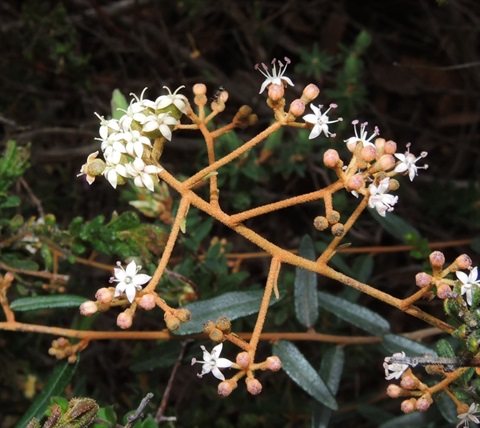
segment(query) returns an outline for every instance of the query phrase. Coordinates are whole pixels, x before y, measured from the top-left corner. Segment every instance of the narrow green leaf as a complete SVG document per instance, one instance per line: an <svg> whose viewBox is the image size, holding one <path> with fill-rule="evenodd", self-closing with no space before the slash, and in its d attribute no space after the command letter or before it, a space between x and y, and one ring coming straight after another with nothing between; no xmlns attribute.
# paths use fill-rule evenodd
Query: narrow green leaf
<svg viewBox="0 0 480 428"><path fill-rule="evenodd" d="M413 412L415 413L406 414L393 418L383 423L378 426L380 428L394 428L417 427L424 427L429 426L428 423L431 422L432 416L431 412ZM436 426L435 424L430 426Z"/></svg>
<svg viewBox="0 0 480 428"><path fill-rule="evenodd" d="M119 110L120 109L126 110L128 107L128 103L125 96L123 95L119 89L115 89L112 94L111 104L112 116L114 119L118 119L125 114L123 111Z"/></svg>
<svg viewBox="0 0 480 428"><path fill-rule="evenodd" d="M452 424L455 424L459 422L459 419L457 417L457 412L455 403L452 400L444 391L439 394L434 396L434 400L440 412L446 421Z"/></svg>
<svg viewBox="0 0 480 428"><path fill-rule="evenodd" d="M456 356L454 349L452 347L448 341L444 339L440 339L437 343L436 346L436 350L437 352L440 357L444 357L455 358Z"/></svg>
<svg viewBox="0 0 480 428"><path fill-rule="evenodd" d="M282 362L282 368L295 383L316 400L333 410L337 410L338 408L335 398L325 383L315 370L300 352L296 346L292 343L281 339L278 343L273 346L273 351L274 355L278 356Z"/></svg>
<svg viewBox="0 0 480 428"><path fill-rule="evenodd" d="M52 396L63 395L65 389L70 382L78 366L79 358L77 360L74 364L70 364L67 362L60 363L56 366L47 382L40 393L19 422L17 423L16 428L24 428L32 418L36 417L39 421L43 417L44 413L48 406Z"/></svg>
<svg viewBox="0 0 480 428"><path fill-rule="evenodd" d="M385 217L380 216L374 209L369 209L369 211L374 218L380 225L384 229L393 236L399 240L406 243L405 238L413 235L420 236L419 232L415 228L400 217L392 213L387 213Z"/></svg>
<svg viewBox="0 0 480 428"><path fill-rule="evenodd" d="M322 360L319 373L320 377L326 381L326 385L333 394L337 393L343 371L345 357L343 348L335 345L327 350ZM331 417L332 411L331 409L324 405L319 403L315 403L312 416L312 428L327 428Z"/></svg>
<svg viewBox="0 0 480 428"><path fill-rule="evenodd" d="M258 312L260 307L261 300L263 296L263 290L251 290L253 291L233 292L229 292L211 299L192 303L184 307L192 313L192 319L188 323L182 324L178 330L173 333L182 335L198 333L202 331L204 323L209 320L215 321L220 316L225 316L231 320L246 316ZM272 298L270 305L274 304L279 301Z"/></svg>
<svg viewBox="0 0 480 428"><path fill-rule="evenodd" d="M294 296L296 317L301 324L306 327L312 327L316 322L318 318L318 299L316 298L317 284L317 273L298 267L296 269L294 285ZM301 240L298 255L314 262L315 259L315 253L313 241L307 234Z"/></svg>
<svg viewBox="0 0 480 428"><path fill-rule="evenodd" d="M344 299L319 291L317 291L319 306L328 311L334 314L341 319L362 329L373 335L382 335L388 333L390 330L389 322L378 314L360 305L352 303Z"/></svg>
<svg viewBox="0 0 480 428"><path fill-rule="evenodd" d="M88 300L84 297L73 295L56 295L52 296L40 296L20 298L12 302L10 306L12 310L17 312L56 308L64 308L79 307L84 302Z"/></svg>
<svg viewBox="0 0 480 428"><path fill-rule="evenodd" d="M391 334L387 334L383 336L382 347L386 350L389 355L393 355L395 353L404 351L408 356L419 356L427 354L436 355L436 352L431 348L425 345L402 336Z"/></svg>

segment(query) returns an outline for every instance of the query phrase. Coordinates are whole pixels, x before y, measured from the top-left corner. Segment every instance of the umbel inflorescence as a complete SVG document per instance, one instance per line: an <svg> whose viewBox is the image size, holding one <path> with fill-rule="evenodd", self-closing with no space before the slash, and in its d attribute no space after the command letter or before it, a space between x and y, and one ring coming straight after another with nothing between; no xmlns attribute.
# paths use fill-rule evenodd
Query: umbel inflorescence
<svg viewBox="0 0 480 428"><path fill-rule="evenodd" d="M252 242L271 256L270 268L256 323L249 341L244 340L231 331L230 319L205 320L204 332L217 344L210 352L202 345L203 361L193 359L192 364L199 363L203 365L199 377L210 373L220 380L218 391L223 397L229 395L243 377L250 394L259 394L263 387L254 373L259 370L278 371L281 367L281 360L274 355L260 362L255 361L257 347L272 294L277 295L277 282L282 263L297 266L337 280L441 328L448 333L454 332L469 345L467 358L452 365L459 369L443 371L446 381L436 388L425 385L412 374L411 361L401 352L386 359L384 368L388 380L403 378L401 387L389 386L390 396L409 396L401 407L405 412L426 410L432 402L432 396L439 390L448 392L457 405L461 425L476 420L477 406L471 398L460 402L449 390L449 385L462 374L463 366L474 358L478 350L478 339L474 329L480 316L477 271L461 257L446 269L433 252L431 257L432 275L425 272L417 275L418 292L406 299L398 299L382 291L341 274L330 267L329 263L340 243L363 211L369 207L384 218L393 211L400 198L394 192L401 186L396 176L405 175L413 182L420 169L427 169L427 165L416 164L428 154L424 152L417 156L410 152L411 144L407 143L405 152L398 152L396 142L380 137L380 130L354 119L352 136L341 143L335 142L323 155L323 164L335 173L337 180L323 189L233 214L226 213L221 209L217 175L222 173L222 167L254 148L268 137L282 128L309 129L309 139L324 137L332 139L337 136L331 128L344 119L331 117L338 106L333 102L327 107L313 103L321 91L312 83L305 87L300 97L287 104L285 93L295 83L285 74L290 61L286 58L282 61L273 60L271 69L263 63L255 67L266 77L260 88L260 94L267 92L267 104L272 110L274 122L264 130L225 156L217 159L214 148L217 139L222 135L255 123L257 118L248 106L242 106L229 124L218 128L211 126L216 116L224 111L229 94L226 90L219 91L207 110L208 99L205 84L196 84L193 88L193 107L185 95L178 93L183 87L152 100L145 99L146 88L139 97L134 96L120 119L106 119L99 114L102 160L97 152L91 154L80 170L89 184L102 175L115 188L129 181L135 186L155 192L160 179L180 193L180 202L165 249L156 269L151 276L141 272L134 254L125 269L119 261L112 280L117 286L99 288L95 300L84 303L80 310L85 316L117 306L127 306L116 320L121 329L131 327L137 309L151 310L157 307L163 310L166 327L173 332L192 318L189 310L169 307L162 297L162 290L156 287L166 268L180 232L185 230L185 220L190 206L194 206ZM315 262L286 251L244 225L246 220L291 206L312 201L323 201L326 211L312 220L317 231L332 232L332 241ZM177 179L161 165L161 156L179 129L200 132L205 141L209 165L183 181ZM445 300L446 313L460 320L456 329L416 307L414 303L421 298L435 296ZM347 219L334 209L332 195L340 191L346 191L356 198L357 207ZM241 348L234 361L220 356L225 341ZM206 179L209 183L208 198L202 198L194 187ZM344 158L334 146L344 143L350 155ZM310 114L305 112L307 105L311 110ZM448 276L456 273L456 279Z"/></svg>

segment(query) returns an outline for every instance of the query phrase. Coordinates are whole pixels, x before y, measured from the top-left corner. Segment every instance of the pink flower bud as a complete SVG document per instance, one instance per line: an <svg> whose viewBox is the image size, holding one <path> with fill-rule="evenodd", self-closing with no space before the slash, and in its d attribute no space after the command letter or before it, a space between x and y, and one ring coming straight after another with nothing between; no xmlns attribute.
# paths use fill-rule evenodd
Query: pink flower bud
<svg viewBox="0 0 480 428"><path fill-rule="evenodd" d="M387 388L387 395L391 398L397 398L403 395L403 389L398 386L399 385L394 384L390 384Z"/></svg>
<svg viewBox="0 0 480 428"><path fill-rule="evenodd" d="M130 312L125 311L121 313L120 313L117 318L117 326L123 329L127 329L130 328L133 322L133 318Z"/></svg>
<svg viewBox="0 0 480 428"><path fill-rule="evenodd" d="M402 388L409 390L413 390L417 389L420 383L420 381L414 376L410 373L405 373L402 378L400 384Z"/></svg>
<svg viewBox="0 0 480 428"><path fill-rule="evenodd" d="M376 148L370 145L363 147L361 151L361 158L367 162L371 162L376 159L377 153L377 152Z"/></svg>
<svg viewBox="0 0 480 428"><path fill-rule="evenodd" d="M106 304L110 303L113 299L113 295L114 295L113 291L112 291L105 287L98 289L95 295L96 299L100 302Z"/></svg>
<svg viewBox="0 0 480 428"><path fill-rule="evenodd" d="M291 103L289 112L294 116L297 117L301 116L305 111L305 104L302 100L298 99L296 99Z"/></svg>
<svg viewBox="0 0 480 428"><path fill-rule="evenodd" d="M380 166L381 170L386 171L394 168L396 161L395 163L395 159L392 155L386 154L382 155L378 161L378 162Z"/></svg>
<svg viewBox="0 0 480 428"><path fill-rule="evenodd" d="M423 288L427 286L431 283L432 279L432 277L428 274L424 272L419 272L415 277L416 285L421 288Z"/></svg>
<svg viewBox="0 0 480 428"><path fill-rule="evenodd" d="M147 310L152 310L155 306L155 300L154 296L150 294L145 294L147 295L143 295L138 301L138 305L144 309Z"/></svg>
<svg viewBox="0 0 480 428"><path fill-rule="evenodd" d="M441 268L444 265L445 261L445 257L443 253L439 251L435 251L430 254L429 259L432 266L433 267Z"/></svg>
<svg viewBox="0 0 480 428"><path fill-rule="evenodd" d="M364 187L365 182L363 178L360 174L356 174L348 178L347 183L347 190L351 191L354 190L358 190L363 187Z"/></svg>
<svg viewBox="0 0 480 428"><path fill-rule="evenodd" d="M302 96L305 98L306 102L310 102L317 98L320 92L320 90L317 86L313 84L309 84L304 88Z"/></svg>
<svg viewBox="0 0 480 428"><path fill-rule="evenodd" d="M96 303L92 301L88 301L83 303L80 305L80 313L85 316L90 316L94 314L98 311L98 308Z"/></svg>
<svg viewBox="0 0 480 428"><path fill-rule="evenodd" d="M230 395L233 390L233 389L229 381L223 381L218 385L217 390L218 394L224 397L226 397Z"/></svg>
<svg viewBox="0 0 480 428"><path fill-rule="evenodd" d="M401 410L405 413L413 413L416 409L416 400L415 398L411 398L411 399L403 401L401 404Z"/></svg>
<svg viewBox="0 0 480 428"><path fill-rule="evenodd" d="M253 378L247 378L246 381L247 389L249 393L253 395L257 395L261 393L262 389L262 385L261 384L257 379Z"/></svg>
<svg viewBox="0 0 480 428"><path fill-rule="evenodd" d="M236 363L243 369L245 369L249 367L251 363L251 359L249 354L247 353L249 352L241 352L237 355L236 359Z"/></svg>
<svg viewBox="0 0 480 428"><path fill-rule="evenodd" d="M451 287L447 284L446 283L442 283L437 286L437 295L440 299L444 299L452 297L452 291Z"/></svg>
<svg viewBox="0 0 480 428"><path fill-rule="evenodd" d="M328 149L324 154L323 159L324 165L330 168L334 168L337 167L338 163L339 163L340 159L339 155L337 151L333 149Z"/></svg>
<svg viewBox="0 0 480 428"><path fill-rule="evenodd" d="M424 412L428 410L430 406L433 402L432 398L431 398L430 394L426 394L422 396L417 400L417 410L421 412Z"/></svg>
<svg viewBox="0 0 480 428"><path fill-rule="evenodd" d="M387 154L392 154L396 153L397 149L397 145L394 141L390 140L384 143L384 153Z"/></svg>
<svg viewBox="0 0 480 428"><path fill-rule="evenodd" d="M282 368L282 364L280 358L276 356L271 356L266 359L266 367L273 372L279 371Z"/></svg>
<svg viewBox="0 0 480 428"><path fill-rule="evenodd" d="M271 84L268 88L268 96L271 100L275 102L280 100L284 98L284 94L285 90L283 85L273 84Z"/></svg>
<svg viewBox="0 0 480 428"><path fill-rule="evenodd" d="M456 258L456 262L458 267L458 269L462 270L470 268L472 264L472 259L466 254L462 254Z"/></svg>
<svg viewBox="0 0 480 428"><path fill-rule="evenodd" d="M198 96L199 95L205 95L207 91L207 89L205 85L200 83L199 84L195 84L193 87L193 91L194 95Z"/></svg>
<svg viewBox="0 0 480 428"><path fill-rule="evenodd" d="M384 146L385 142L386 142L384 138L376 138L375 141L375 146L377 149L378 153L383 154L384 154Z"/></svg>

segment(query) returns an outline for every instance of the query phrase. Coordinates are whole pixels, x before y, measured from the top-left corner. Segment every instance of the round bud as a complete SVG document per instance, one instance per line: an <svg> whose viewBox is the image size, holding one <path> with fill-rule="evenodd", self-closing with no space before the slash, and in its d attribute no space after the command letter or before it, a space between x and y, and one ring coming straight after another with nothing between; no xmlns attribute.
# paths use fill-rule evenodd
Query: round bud
<svg viewBox="0 0 480 428"><path fill-rule="evenodd" d="M226 397L230 395L233 390L232 386L231 385L228 381L223 381L221 382L220 382L217 388L217 393L223 397Z"/></svg>
<svg viewBox="0 0 480 428"><path fill-rule="evenodd" d="M212 330L216 328L215 323L209 320L204 323L203 330L204 333L209 334Z"/></svg>
<svg viewBox="0 0 480 428"><path fill-rule="evenodd" d="M451 287L447 284L446 283L442 283L437 286L437 296L441 299L446 299L452 297L452 291Z"/></svg>
<svg viewBox="0 0 480 428"><path fill-rule="evenodd" d="M252 110L250 106L246 105L243 105L239 108L238 113L241 117L247 118L252 114Z"/></svg>
<svg viewBox="0 0 480 428"><path fill-rule="evenodd" d="M346 186L349 191L355 190L356 191L363 187L365 184L365 182L363 178L360 174L356 174L348 178Z"/></svg>
<svg viewBox="0 0 480 428"><path fill-rule="evenodd" d="M302 100L298 99L296 99L291 103L289 111L294 117L298 117L302 115L305 111L305 104Z"/></svg>
<svg viewBox="0 0 480 428"><path fill-rule="evenodd" d="M337 211L333 210L329 212L328 215L327 219L330 224L336 224L340 219L340 213Z"/></svg>
<svg viewBox="0 0 480 428"><path fill-rule="evenodd" d="M379 154L383 154L384 153L384 149L385 139L383 138L376 138L375 141L375 147L376 147Z"/></svg>
<svg viewBox="0 0 480 428"><path fill-rule="evenodd" d="M461 254L463 255L458 256L455 261L459 269L467 269L471 267L472 263L472 259L466 254Z"/></svg>
<svg viewBox="0 0 480 428"><path fill-rule="evenodd" d="M407 390L413 390L417 389L420 383L420 381L416 377L409 373L407 373L402 376L402 378L400 382L401 387Z"/></svg>
<svg viewBox="0 0 480 428"><path fill-rule="evenodd" d="M384 153L387 154L391 154L393 155L397 150L397 145L394 141L390 140L388 140L384 145Z"/></svg>
<svg viewBox="0 0 480 428"><path fill-rule="evenodd" d="M170 331L175 331L179 328L181 323L179 319L173 314L170 312L165 312L164 317L165 322L167 327Z"/></svg>
<svg viewBox="0 0 480 428"><path fill-rule="evenodd" d="M424 272L419 272L421 273L416 274L415 279L416 285L421 288L423 288L427 286L431 283L432 277L428 274Z"/></svg>
<svg viewBox="0 0 480 428"><path fill-rule="evenodd" d="M222 316L217 319L215 325L217 326L215 327L221 330L221 331L228 334L231 330L231 322L228 317Z"/></svg>
<svg viewBox="0 0 480 428"><path fill-rule="evenodd" d="M83 303L80 305L80 313L85 316L90 316L96 313L98 310L96 303L92 301L88 301Z"/></svg>
<svg viewBox="0 0 480 428"><path fill-rule="evenodd" d="M391 398L397 398L403 395L403 389L398 386L399 385L394 384L390 384L387 388L387 395Z"/></svg>
<svg viewBox="0 0 480 428"><path fill-rule="evenodd" d="M363 147L361 151L361 158L367 162L371 162L376 159L377 153L377 148L373 146L370 145Z"/></svg>
<svg viewBox="0 0 480 428"><path fill-rule="evenodd" d="M415 398L411 398L411 399L403 401L401 404L401 410L405 413L413 413L416 409L416 400Z"/></svg>
<svg viewBox="0 0 480 428"><path fill-rule="evenodd" d="M130 328L133 322L133 318L130 312L131 311L125 311L121 313L120 313L117 318L117 326L123 329L127 329Z"/></svg>
<svg viewBox="0 0 480 428"><path fill-rule="evenodd" d="M241 352L237 355L236 359L236 363L243 369L245 369L249 367L251 363L251 358L248 352Z"/></svg>
<svg viewBox="0 0 480 428"><path fill-rule="evenodd" d="M101 159L95 159L86 164L85 170L86 174L93 176L97 176L102 174L105 169L106 165L106 163Z"/></svg>
<svg viewBox="0 0 480 428"><path fill-rule="evenodd" d="M96 300L99 302L106 304L110 303L112 301L114 293L109 289L105 287L98 289L95 295Z"/></svg>
<svg viewBox="0 0 480 428"><path fill-rule="evenodd" d="M316 217L315 218L313 224L316 229L320 231L322 231L328 228L329 226L329 224L326 217L322 216L318 216Z"/></svg>
<svg viewBox="0 0 480 428"><path fill-rule="evenodd" d="M183 323L188 322L191 320L191 314L189 310L184 308L176 310L176 314L177 318Z"/></svg>
<svg viewBox="0 0 480 428"><path fill-rule="evenodd" d="M308 84L303 91L302 96L302 97L306 103L310 102L317 98L320 92L320 90L317 86L313 84Z"/></svg>
<svg viewBox="0 0 480 428"><path fill-rule="evenodd" d="M394 168L396 161L395 163L395 159L392 155L388 154L384 154L386 155L382 155L378 161L381 170L386 171Z"/></svg>
<svg viewBox="0 0 480 428"><path fill-rule="evenodd" d="M345 234L344 225L340 223L335 223L331 228L332 234L337 237L341 237Z"/></svg>
<svg viewBox="0 0 480 428"><path fill-rule="evenodd" d="M398 181L398 180L391 178L389 182L389 190L391 191L395 191L399 189L400 185Z"/></svg>
<svg viewBox="0 0 480 428"><path fill-rule="evenodd" d="M284 98L284 94L285 90L283 85L274 84L270 84L268 88L268 98L275 102L280 100Z"/></svg>
<svg viewBox="0 0 480 428"><path fill-rule="evenodd" d="M149 294L144 294L138 301L138 305L144 309L147 310L152 310L155 306L155 299L153 295Z"/></svg>
<svg viewBox="0 0 480 428"><path fill-rule="evenodd" d="M271 356L266 359L266 367L273 372L279 371L282 368L282 364L280 358L276 356Z"/></svg>
<svg viewBox="0 0 480 428"><path fill-rule="evenodd" d="M445 261L445 257L443 253L439 251L435 251L430 254L429 258L430 264L431 262L432 267L440 268L444 265Z"/></svg>
<svg viewBox="0 0 480 428"><path fill-rule="evenodd" d="M324 154L323 159L324 165L330 168L336 168L340 161L340 159L339 155L337 151L333 149L328 149Z"/></svg>
<svg viewBox="0 0 480 428"><path fill-rule="evenodd" d="M215 342L221 342L225 340L224 335L224 334L220 329L216 328L215 328L210 331L209 336L210 339Z"/></svg>
<svg viewBox="0 0 480 428"><path fill-rule="evenodd" d="M198 96L199 95L205 95L207 91L207 89L205 85L200 83L199 84L195 84L193 87L193 91L194 95Z"/></svg>
<svg viewBox="0 0 480 428"><path fill-rule="evenodd" d="M417 405L416 406L418 411L423 412L427 411L432 403L433 403L433 401L430 395L431 394L424 394L424 395L420 397L417 401Z"/></svg>
<svg viewBox="0 0 480 428"><path fill-rule="evenodd" d="M247 378L246 381L247 389L249 393L253 395L257 395L261 393L262 389L262 385L261 384L257 379L253 378Z"/></svg>

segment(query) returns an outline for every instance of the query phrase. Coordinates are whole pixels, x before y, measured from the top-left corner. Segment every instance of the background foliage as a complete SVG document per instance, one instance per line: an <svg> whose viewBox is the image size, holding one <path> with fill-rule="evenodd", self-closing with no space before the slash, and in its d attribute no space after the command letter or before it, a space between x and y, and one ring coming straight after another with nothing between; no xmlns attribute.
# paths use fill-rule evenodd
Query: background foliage
<svg viewBox="0 0 480 428"><path fill-rule="evenodd" d="M107 181L97 180L92 187L75 177L86 156L97 148L98 119L92 113L109 114L112 90L139 94L146 85L151 98L158 96L164 84L173 89L183 84L188 95L193 83L205 82L212 94L221 85L230 92L226 119L242 104L249 104L260 117L259 126L223 138L218 152L230 150L270 121L270 111L258 93L262 77L253 70L253 64L287 56L292 60L293 93L299 95L304 85L312 81L322 89L320 103L339 103L339 114L345 118L336 141L308 141L308 133L287 133L269 140L263 148L225 167L219 178L225 210L230 212L321 188L332 178L321 167L322 154L332 144L340 148L351 131L350 120L356 118L378 125L385 137L394 139L401 149L410 140L416 152L428 151L429 170L418 177L414 186L402 186L395 213L417 229L420 236L434 243L473 238L479 229L479 162L478 113L480 109L479 34L480 11L475 0L436 2L432 0L376 1L182 1L37 1L1 2L0 115L2 154L0 166L0 269L10 266L36 271L51 270L54 259L51 248L68 248L72 257L60 259L61 271L71 278L58 288L49 287L46 280L25 277L16 287L13 297L65 293L92 298L96 289L109 278L106 271L72 262L74 257L87 257L94 252L98 261L110 265L135 251L149 270L156 263L168 230L168 206L176 198L165 189L161 196L166 209L163 219L149 218L128 203L138 197L133 189L113 190ZM188 362L199 350L196 342L188 346L174 382L166 414L178 416L177 426L310 426L312 411L318 427L324 410L284 374L266 374L262 396L253 398L238 390L227 401L217 398L214 380L198 380ZM105 409L111 404L119 416L134 408L149 390L156 394L149 410L155 413L182 345L177 342L159 343L97 341L84 352L67 396L91 396ZM180 244L175 264L163 284L172 302L182 303L234 291L259 289L265 278L266 262L262 257L247 258L234 265L229 255L258 250L193 210L188 216L189 233ZM398 402L386 398L381 362L388 351L376 345L336 348L326 343L276 343L274 352L301 352L324 380L343 363L342 381L330 377L328 387L338 390L339 411L333 414L331 426L377 426L399 414ZM57 363L47 353L52 337L4 332L0 335L0 424L12 427L28 409L34 396L40 391ZM416 252L377 253L366 255L344 254L334 260L338 268L400 297L412 292L415 274L422 269L426 253L423 240L411 236ZM265 331L303 331L311 321L317 331L341 335L365 333L320 305L317 318L302 319L295 307L295 269L281 273L282 300L271 308ZM310 203L254 220L249 224L281 246L298 250L305 234L312 238L317 256L325 239L311 224L321 208ZM178 176L190 174L207 162L201 140L191 133L177 134L162 156L163 163ZM371 309L389 321L392 333L412 331L425 325L333 283L318 278L319 289ZM398 233L398 224L380 226L373 217L364 216L347 239L356 247L401 244L406 235ZM106 313L95 319L81 319L75 309L45 310L17 315L26 323L41 316L44 323L69 327L112 329L115 313ZM134 320L137 328L152 330L162 328L154 314L142 314ZM11 238L28 230L43 239L11 246ZM415 425L440 424L441 417L434 411L416 417ZM234 321L236 331L248 331L255 319L248 317ZM471 250L463 244L444 251L449 258ZM335 203L346 212L350 211L348 195ZM27 250L28 243L38 248L35 257ZM265 342L265 355L269 355L271 346Z"/></svg>

